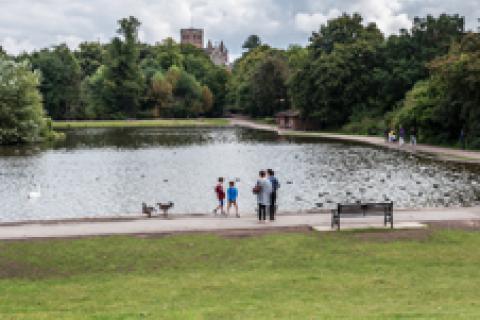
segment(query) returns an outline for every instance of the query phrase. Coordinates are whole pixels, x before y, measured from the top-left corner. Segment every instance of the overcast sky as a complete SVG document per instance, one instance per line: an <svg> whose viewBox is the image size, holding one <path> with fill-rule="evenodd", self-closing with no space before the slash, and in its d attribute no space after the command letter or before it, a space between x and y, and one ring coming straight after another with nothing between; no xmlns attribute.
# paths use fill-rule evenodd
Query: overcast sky
<svg viewBox="0 0 480 320"><path fill-rule="evenodd" d="M100 0L0 0L0 45L12 55L65 42L73 49L82 41L93 40L107 41L114 36L118 19L132 15L136 16L142 23L140 35L142 41L154 43L170 36L178 40L180 28L193 26L205 29L206 38L216 41L223 40L234 58L242 52L241 46L245 38L250 34L258 34L263 41L277 47L287 47L290 43L306 44L312 31L318 29L320 24L345 12L360 12L364 17L366 22L374 21L385 34L395 33L401 28L410 28L413 16L423 16L429 13L435 15L445 12L453 14L458 13L466 17L468 29L476 29L478 25L477 19L480 15L480 0L289 0Z"/></svg>

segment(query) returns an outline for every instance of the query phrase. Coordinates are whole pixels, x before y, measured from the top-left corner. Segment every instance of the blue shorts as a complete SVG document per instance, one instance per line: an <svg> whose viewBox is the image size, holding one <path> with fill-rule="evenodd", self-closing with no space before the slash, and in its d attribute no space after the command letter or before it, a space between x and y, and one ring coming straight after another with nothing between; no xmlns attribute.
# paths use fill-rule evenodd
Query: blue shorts
<svg viewBox="0 0 480 320"><path fill-rule="evenodd" d="M219 204L220 206L224 206L224 199L219 199Z"/></svg>

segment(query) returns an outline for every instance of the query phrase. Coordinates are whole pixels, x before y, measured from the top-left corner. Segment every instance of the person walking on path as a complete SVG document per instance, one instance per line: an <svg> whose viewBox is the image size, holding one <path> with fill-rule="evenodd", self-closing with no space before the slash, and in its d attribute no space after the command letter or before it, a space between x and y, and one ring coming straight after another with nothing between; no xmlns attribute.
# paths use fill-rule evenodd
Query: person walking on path
<svg viewBox="0 0 480 320"><path fill-rule="evenodd" d="M253 192L257 195L258 211L258 218L260 223L265 222L266 218L266 212L267 208L270 204L270 199L272 191L272 187L270 181L266 177L266 172L262 170L259 173L259 178L254 188L253 187Z"/></svg>
<svg viewBox="0 0 480 320"><path fill-rule="evenodd" d="M238 199L238 190L235 186L235 182L230 180L229 184L229 188L227 190L227 215L229 215L229 212L232 205L235 207L236 217L240 219L240 216L238 210L237 197Z"/></svg>
<svg viewBox="0 0 480 320"><path fill-rule="evenodd" d="M459 141L460 139L460 144L462 149L465 150L466 148L465 130L462 127L460 134Z"/></svg>
<svg viewBox="0 0 480 320"><path fill-rule="evenodd" d="M391 142L389 140L391 139L389 139L390 137L390 133L389 135L390 129L388 128L387 127L384 131L384 135L385 143Z"/></svg>
<svg viewBox="0 0 480 320"><path fill-rule="evenodd" d="M280 187L280 184L278 180L275 176L274 171L271 169L267 169L268 177L272 187L272 191L270 199L270 211L269 209L270 217L270 221L274 221L275 220L276 212L277 192Z"/></svg>
<svg viewBox="0 0 480 320"><path fill-rule="evenodd" d="M405 129L401 126L400 125L399 134L399 145L401 148L404 144L405 142Z"/></svg>
<svg viewBox="0 0 480 320"><path fill-rule="evenodd" d="M218 206L213 210L213 212L216 216L218 210L220 209L221 210L221 214L225 214L224 208L224 204L225 194L223 186L224 179L225 178L222 177L218 178L218 183L215 188L214 191L215 191L218 202Z"/></svg>
<svg viewBox="0 0 480 320"><path fill-rule="evenodd" d="M414 148L416 146L417 142L417 133L416 128L417 127L413 126L410 131L410 142L412 147Z"/></svg>

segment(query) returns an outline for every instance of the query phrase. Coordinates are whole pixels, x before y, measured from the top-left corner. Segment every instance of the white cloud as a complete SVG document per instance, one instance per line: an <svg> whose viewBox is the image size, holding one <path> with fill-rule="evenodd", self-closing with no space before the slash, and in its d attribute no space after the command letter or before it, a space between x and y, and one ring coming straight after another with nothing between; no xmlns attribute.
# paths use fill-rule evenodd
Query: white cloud
<svg viewBox="0 0 480 320"><path fill-rule="evenodd" d="M476 28L476 16L480 17L480 2L470 0L391 0L207 0L42 0L0 0L0 44L12 53L47 47L63 42L73 46L84 40L98 40L107 41L115 35L118 19L132 15L137 17L142 23L140 34L142 40L151 43L160 41L167 37L179 38L179 28L191 26L204 28L207 39L224 40L231 53L238 56L242 52L241 45L249 34L258 34L264 42L280 47L286 47L291 43L306 43L311 32L318 29L320 25L344 12L361 12L366 22L375 21L380 29L387 34L398 31L399 28L409 28L414 15L438 14L443 12L456 13L467 16L467 27Z"/></svg>
<svg viewBox="0 0 480 320"><path fill-rule="evenodd" d="M299 30L305 32L310 32L318 30L320 25L324 24L330 19L338 17L344 12L350 13L359 12L363 17L365 23L371 22L375 22L381 31L387 34L395 33L402 28L408 28L413 24L406 13L402 12L402 6L399 0L361 0L353 1L348 4L343 3L342 7L329 9L327 13L318 12L308 13L303 12L295 14L295 27Z"/></svg>
<svg viewBox="0 0 480 320"><path fill-rule="evenodd" d="M13 38L9 37L6 37L0 40L0 44L5 51L16 55L21 53L24 52L29 52L35 49L35 46L28 40L19 41Z"/></svg>
<svg viewBox="0 0 480 320"><path fill-rule="evenodd" d="M295 20L295 25L298 30L305 32L310 32L318 30L321 25L326 24L329 19L335 18L341 15L341 11L335 9L331 9L327 14L317 13L297 13L294 18Z"/></svg>

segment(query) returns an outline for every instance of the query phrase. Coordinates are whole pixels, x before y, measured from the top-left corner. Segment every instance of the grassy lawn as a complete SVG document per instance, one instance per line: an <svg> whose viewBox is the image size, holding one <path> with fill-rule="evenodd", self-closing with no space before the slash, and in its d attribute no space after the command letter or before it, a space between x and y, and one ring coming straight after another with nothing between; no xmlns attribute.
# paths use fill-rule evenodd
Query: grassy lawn
<svg viewBox="0 0 480 320"><path fill-rule="evenodd" d="M276 121L275 118L270 117L266 117L264 118L254 118L253 121L260 124L275 125L276 125Z"/></svg>
<svg viewBox="0 0 480 320"><path fill-rule="evenodd" d="M166 119L144 120L122 120L88 121L53 121L53 129L85 128L98 128L121 127L176 127L199 126L211 127L222 126L226 126L230 124L230 120L218 118L216 119Z"/></svg>
<svg viewBox="0 0 480 320"><path fill-rule="evenodd" d="M480 319L480 232L437 231L419 240L381 241L364 237L365 233L344 232L337 234L295 233L246 238L229 239L212 235L187 235L146 239L130 237L116 237L75 240L51 240L32 242L0 242L0 319L293 319L365 318L374 319Z"/></svg>

